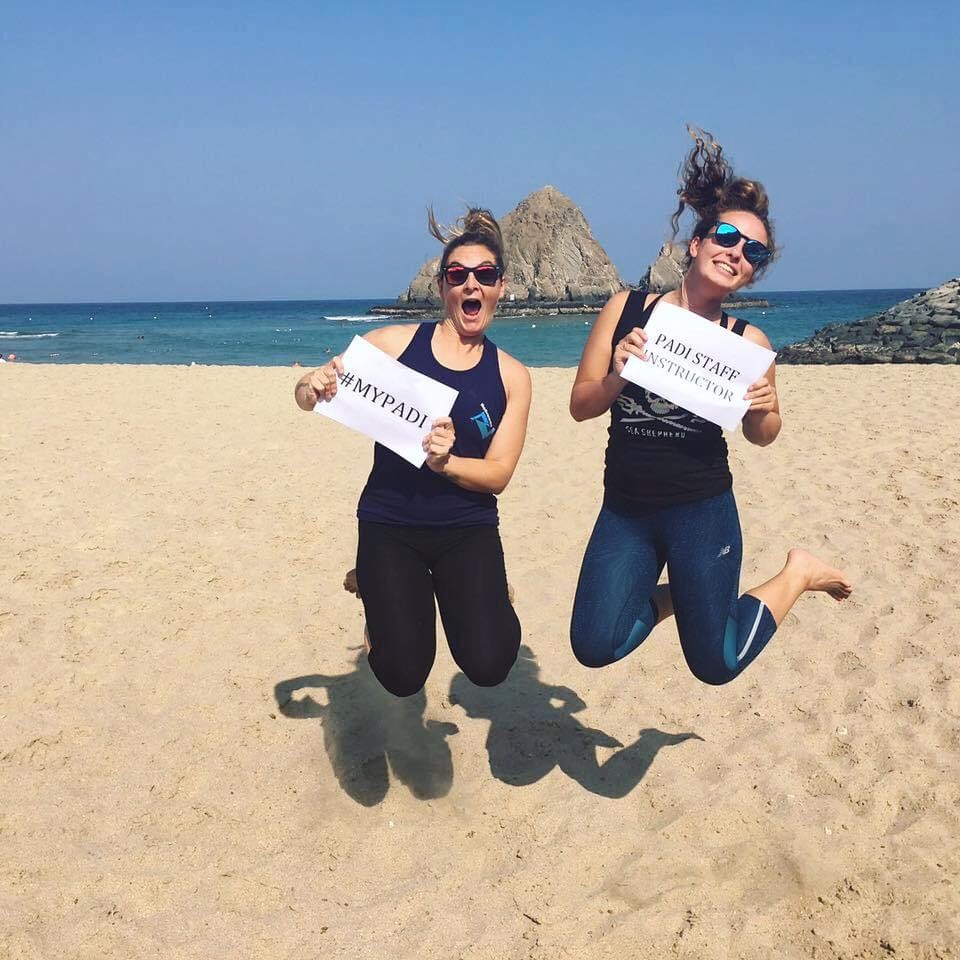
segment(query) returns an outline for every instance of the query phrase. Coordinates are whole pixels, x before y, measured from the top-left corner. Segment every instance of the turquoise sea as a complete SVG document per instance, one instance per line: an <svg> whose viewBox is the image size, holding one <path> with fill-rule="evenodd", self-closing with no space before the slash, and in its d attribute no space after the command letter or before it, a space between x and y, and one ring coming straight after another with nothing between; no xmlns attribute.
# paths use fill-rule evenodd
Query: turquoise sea
<svg viewBox="0 0 960 960"><path fill-rule="evenodd" d="M354 335L395 320L370 313L374 305L392 302L390 298L364 300L0 305L0 354L15 353L20 361L44 363L97 363L257 365L316 365L345 348ZM737 310L737 314L764 328L776 349L806 337L825 324L857 321L914 295L919 289L881 290L777 292L750 291L750 296L767 299L769 308ZM515 317L504 307L489 334L503 348L530 366L575 366L594 315Z"/></svg>

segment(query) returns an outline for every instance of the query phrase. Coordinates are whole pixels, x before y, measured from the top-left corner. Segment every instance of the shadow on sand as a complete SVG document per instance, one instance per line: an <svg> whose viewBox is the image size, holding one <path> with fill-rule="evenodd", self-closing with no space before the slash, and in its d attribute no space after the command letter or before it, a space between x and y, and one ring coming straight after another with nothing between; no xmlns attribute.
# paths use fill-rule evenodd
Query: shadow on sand
<svg viewBox="0 0 960 960"><path fill-rule="evenodd" d="M661 748L701 737L694 733L666 733L653 728L640 730L638 738L627 746L602 731L585 726L573 715L587 707L583 700L569 687L545 684L539 680L539 667L531 650L524 645L507 680L496 689L475 687L461 672L451 680L449 702L461 706L469 717L488 719L491 723L486 743L492 775L504 783L515 786L532 784L542 778L556 766L586 789L603 797L618 798L625 796L641 781ZM602 764L597 760L597 747L620 748Z"/></svg>
<svg viewBox="0 0 960 960"><path fill-rule="evenodd" d="M302 719L319 718L322 724L324 744L337 780L346 793L358 803L370 807L382 802L389 789L389 769L419 800L443 797L450 791L453 779L452 755L446 738L458 732L456 724L425 720L426 696L423 690L410 698L398 699L383 689L368 666L365 654L361 650L355 661L355 669L346 674L331 676L316 674L293 678L276 684L274 691L279 710L286 717ZM326 691L326 705L307 694L296 698L298 690L321 689Z"/></svg>

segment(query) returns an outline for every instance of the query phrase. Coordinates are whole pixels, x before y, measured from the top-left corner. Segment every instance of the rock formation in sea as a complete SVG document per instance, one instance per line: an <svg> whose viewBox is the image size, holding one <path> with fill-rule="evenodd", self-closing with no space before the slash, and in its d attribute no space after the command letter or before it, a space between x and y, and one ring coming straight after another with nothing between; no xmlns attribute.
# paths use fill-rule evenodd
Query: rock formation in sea
<svg viewBox="0 0 960 960"><path fill-rule="evenodd" d="M682 280L686 266L686 245L679 242L672 244L668 243L663 245L656 260L649 267L638 285L639 289L654 293L665 293L677 288Z"/></svg>
<svg viewBox="0 0 960 960"><path fill-rule="evenodd" d="M817 331L808 339L785 348L778 353L778 363L805 364L866 363L957 363L960 356L960 278L955 278L940 286L923 292L880 313L853 323L829 325Z"/></svg>
<svg viewBox="0 0 960 960"><path fill-rule="evenodd" d="M519 307L569 308L575 305L600 305L613 293L625 287L614 265L593 235L584 215L568 197L552 186L546 186L521 201L515 209L500 219L507 261L507 284L503 304L512 301ZM436 281L439 262L439 256L424 264L394 307L394 312L411 312L438 308L439 302Z"/></svg>

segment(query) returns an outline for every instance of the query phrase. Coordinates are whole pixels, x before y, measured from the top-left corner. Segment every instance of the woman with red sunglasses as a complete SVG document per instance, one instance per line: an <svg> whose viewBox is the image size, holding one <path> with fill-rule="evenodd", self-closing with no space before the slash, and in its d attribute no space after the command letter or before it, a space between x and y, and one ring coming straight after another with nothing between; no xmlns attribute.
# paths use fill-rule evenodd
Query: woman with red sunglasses
<svg viewBox="0 0 960 960"><path fill-rule="evenodd" d="M452 657L472 683L491 687L503 681L517 657L521 639L520 626L509 597L498 525L496 497L510 481L524 444L532 386L527 368L495 346L485 335L504 291L505 256L500 228L489 211L473 208L449 231L442 230L430 212L430 232L444 244L437 281L445 315L440 322L389 326L369 332L364 338L400 362L459 391L450 416L435 420L423 443L428 459L420 470L378 443L375 447L373 468L358 503L359 532L356 571L357 587L365 608L369 664L382 685L396 696L410 696L422 689L436 656L435 597ZM303 376L295 388L296 401L304 411L335 396L343 362L336 356L328 364Z"/></svg>
<svg viewBox="0 0 960 960"><path fill-rule="evenodd" d="M586 344L571 394L570 411L577 422L611 413L604 477L604 501L584 556L571 621L571 640L576 657L587 666L601 667L627 656L644 641L656 624L674 614L684 656L693 674L707 684L725 684L739 675L759 654L801 594L820 590L840 601L850 595L853 586L844 574L802 549L790 550L784 567L771 579L740 596L741 533L724 438L719 427L622 378L623 367L630 355L645 360L645 326L657 302L674 303L769 349L770 343L760 328L726 315L723 301L761 276L776 251L766 192L761 183L736 176L711 135L691 130L695 143L683 166L678 207L671 220L675 239L682 211L689 206L698 218L688 245L687 268L678 289L661 296L632 291L615 294L600 313ZM747 441L762 446L773 443L782 428L774 364L750 389L745 396L751 402L741 425ZM665 565L670 583L657 585Z"/></svg>

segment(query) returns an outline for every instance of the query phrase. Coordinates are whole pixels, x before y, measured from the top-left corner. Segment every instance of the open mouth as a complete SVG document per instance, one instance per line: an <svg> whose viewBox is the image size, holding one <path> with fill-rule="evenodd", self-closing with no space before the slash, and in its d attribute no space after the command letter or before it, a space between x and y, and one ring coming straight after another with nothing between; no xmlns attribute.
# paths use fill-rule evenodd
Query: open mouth
<svg viewBox="0 0 960 960"><path fill-rule="evenodd" d="M461 308L465 316L470 317L474 317L478 315L481 309L481 301L474 299L467 299L462 302Z"/></svg>

